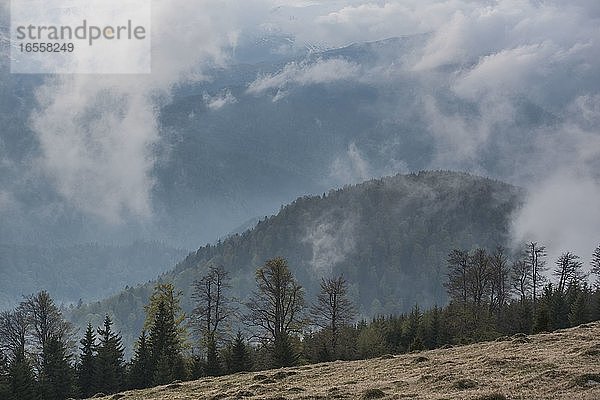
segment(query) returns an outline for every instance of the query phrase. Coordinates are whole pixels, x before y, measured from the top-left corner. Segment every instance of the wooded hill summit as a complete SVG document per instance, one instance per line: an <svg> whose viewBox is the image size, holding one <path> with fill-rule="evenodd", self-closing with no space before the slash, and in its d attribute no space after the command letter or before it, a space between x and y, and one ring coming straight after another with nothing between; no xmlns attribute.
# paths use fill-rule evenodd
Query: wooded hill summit
<svg viewBox="0 0 600 400"><path fill-rule="evenodd" d="M481 247L491 249L508 241L511 217L525 196L522 190L509 184L464 173L441 171L431 171L376 179L331 191L320 196L305 196L282 208L277 215L263 219L252 229L240 234L235 234L215 244L207 245L190 254L171 271L161 276L158 280L172 283L183 292L182 307L187 312L192 310L192 282L204 274L210 265L221 265L231 276L231 295L244 302L254 287L254 275L257 267L273 257L283 256L310 299L317 294L322 277L343 275L349 285L349 297L355 302L359 317L368 318L372 316L407 312L416 304L425 309L448 302L444 284L447 275L446 260L451 249ZM116 330L122 332L124 343L130 346L136 340L144 322L143 308L151 294L154 282L124 290L109 299L72 309L67 316L83 329L88 322L100 327L106 312L113 316Z"/></svg>

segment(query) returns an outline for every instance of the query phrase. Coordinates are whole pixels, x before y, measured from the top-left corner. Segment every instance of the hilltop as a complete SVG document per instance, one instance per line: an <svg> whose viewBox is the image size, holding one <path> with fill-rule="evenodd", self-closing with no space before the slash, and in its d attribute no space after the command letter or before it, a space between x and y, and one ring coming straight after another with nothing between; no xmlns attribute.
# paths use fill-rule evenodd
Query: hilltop
<svg viewBox="0 0 600 400"><path fill-rule="evenodd" d="M391 355L369 360L346 362L340 361L275 370L239 374L216 378L206 378L192 382L178 383L145 390L131 391L107 397L105 399L144 400L178 400L251 398L256 399L365 399L386 398L499 400L506 399L600 399L600 323L592 323L552 333L528 336L522 335L501 338L496 341L396 356Z"/></svg>
<svg viewBox="0 0 600 400"><path fill-rule="evenodd" d="M307 300L311 301L316 294L322 277L343 274L349 284L349 292L362 318L386 314L397 314L408 311L417 303L424 308L445 304L447 300L443 283L446 278L446 256L452 248L494 247L508 242L511 219L523 199L523 190L505 183L464 173L437 171L388 177L329 191L322 195L301 197L281 209L277 215L263 219L253 228L212 245L207 245L190 254L172 270L161 276L158 280L171 282L183 293L182 306L188 312L192 309L191 284L205 273L209 265L222 265L231 274L231 294L243 302L255 286L254 275L257 267L268 259L278 256L286 257L294 274L305 290ZM141 330L144 319L143 306L147 303L154 282L128 289L104 301L83 306L71 311L68 317L82 328L90 321L98 326L106 312L114 317L116 328L122 332L125 343L129 349Z"/></svg>

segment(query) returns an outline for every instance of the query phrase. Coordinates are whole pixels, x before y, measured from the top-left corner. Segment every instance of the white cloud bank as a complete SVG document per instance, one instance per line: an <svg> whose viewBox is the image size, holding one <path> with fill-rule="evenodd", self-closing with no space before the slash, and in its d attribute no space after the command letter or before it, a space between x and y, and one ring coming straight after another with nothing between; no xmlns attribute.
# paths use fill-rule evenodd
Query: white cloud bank
<svg viewBox="0 0 600 400"><path fill-rule="evenodd" d="M223 63L226 57L223 50L233 43L236 28L224 23L225 15L218 16L214 14L219 7L227 14L228 6L217 1L202 1L176 0L171 2L156 1L152 2L152 73L145 75L63 75L49 79L37 92L39 108L32 113L31 126L39 139L41 155L37 161L40 173L48 177L59 193L71 204L86 213L96 216L109 223L118 223L125 217L147 218L152 214L151 193L153 185L152 171L156 157L155 148L160 139L157 123L157 110L169 97L171 88L180 81L203 79L201 72L205 65ZM211 104L217 106L218 101Z"/></svg>

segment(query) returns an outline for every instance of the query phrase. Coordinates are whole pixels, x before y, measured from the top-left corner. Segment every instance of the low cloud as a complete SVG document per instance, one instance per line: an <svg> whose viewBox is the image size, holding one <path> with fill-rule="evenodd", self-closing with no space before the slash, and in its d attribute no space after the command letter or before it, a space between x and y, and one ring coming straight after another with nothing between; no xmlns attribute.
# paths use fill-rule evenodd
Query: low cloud
<svg viewBox="0 0 600 400"><path fill-rule="evenodd" d="M215 111L220 109L224 106L229 104L233 104L237 102L237 99L232 94L230 90L226 89L213 96L212 96L205 92L203 95L204 102L209 109Z"/></svg>
<svg viewBox="0 0 600 400"><path fill-rule="evenodd" d="M343 262L346 258L355 248L356 243L355 238L356 214L333 222L326 216L322 218L309 227L302 241L311 244L313 255L310 264L316 276L330 276L335 265Z"/></svg>
<svg viewBox="0 0 600 400"><path fill-rule="evenodd" d="M38 91L38 102L41 106L41 111L33 113L31 125L37 136L42 154L38 160L40 171L54 183L58 192L82 211L102 218L111 223L117 223L122 216L129 214L139 217L148 217L151 211L150 194L153 184L150 174L153 164L152 146L158 139L158 131L152 103L148 96L117 86L105 86L98 82L98 78L61 79L47 84Z"/></svg>
<svg viewBox="0 0 600 400"><path fill-rule="evenodd" d="M344 80L359 78L360 67L356 64L342 59L330 59L328 60L318 60L314 62L292 62L287 64L279 73L266 75L258 78L248 86L247 92L251 94L260 94L266 91L276 89L280 91L295 85L301 86L327 83Z"/></svg>
<svg viewBox="0 0 600 400"><path fill-rule="evenodd" d="M587 267L593 251L600 243L600 208L597 203L600 198L600 183L596 178L584 175L575 175L569 171L553 174L543 181L530 187L526 204L517 214L513 224L513 235L516 247L527 241L537 241L546 246L549 252L549 261L553 263L561 252L570 251L575 253L582 257Z"/></svg>
<svg viewBox="0 0 600 400"><path fill-rule="evenodd" d="M152 42L152 73L148 75L67 75L50 78L37 90L38 108L31 114L31 126L40 144L40 154L36 164L41 175L46 177L65 200L84 213L95 216L108 223L115 224L130 216L143 219L152 216L151 195L154 183L152 175L160 136L156 111L169 100L172 87L180 82L206 79L202 72L206 66L223 64L227 57L226 49L235 41L236 28L225 23L218 25L225 16L214 16L221 3L216 1L194 1L177 0L169 3L153 1ZM212 100L211 107L218 107L226 98ZM222 9L226 15L231 10L226 7Z"/></svg>
<svg viewBox="0 0 600 400"><path fill-rule="evenodd" d="M372 177L372 168L355 143L350 143L345 153L337 157L331 164L329 175L334 184L347 184L361 182Z"/></svg>

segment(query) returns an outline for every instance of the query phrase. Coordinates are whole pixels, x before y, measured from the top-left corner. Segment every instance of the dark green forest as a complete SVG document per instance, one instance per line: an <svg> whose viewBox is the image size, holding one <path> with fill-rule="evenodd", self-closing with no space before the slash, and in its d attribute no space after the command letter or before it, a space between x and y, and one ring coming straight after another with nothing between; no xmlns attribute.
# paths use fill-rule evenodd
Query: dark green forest
<svg viewBox="0 0 600 400"><path fill-rule="evenodd" d="M254 274L257 266L276 255L286 258L309 298L318 294L321 277L343 275L349 283L348 291L355 302L358 316L362 318L408 312L416 303L426 308L447 303L448 298L444 289L446 256L452 248L490 247L508 242L511 214L520 206L524 193L521 189L502 182L462 173L438 171L388 177L333 190L320 196L304 196L282 208L277 215L262 219L255 228L201 248L187 257L171 271L161 276L157 282L171 282L182 292L181 305L186 314L193 310L191 283L205 273L210 265L223 265L230 272L232 296L243 302L248 298L254 287ZM130 349L144 325L143 308L152 291L154 282L128 289L103 301L74 307L66 311L67 318L83 330L90 320L94 326L101 324L106 313L111 314L115 327L123 334L123 341Z"/></svg>

